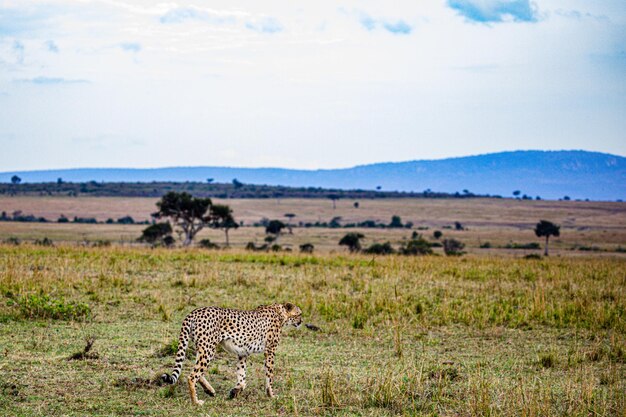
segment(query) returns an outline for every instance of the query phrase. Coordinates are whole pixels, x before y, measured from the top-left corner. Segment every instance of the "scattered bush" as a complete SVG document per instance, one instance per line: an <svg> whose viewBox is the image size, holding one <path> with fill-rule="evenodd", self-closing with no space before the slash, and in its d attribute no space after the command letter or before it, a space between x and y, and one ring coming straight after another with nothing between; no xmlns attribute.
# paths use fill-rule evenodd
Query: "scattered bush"
<svg viewBox="0 0 626 417"><path fill-rule="evenodd" d="M465 254L462 250L465 246L463 243L455 239L447 239L443 241L443 245L444 251L447 256L459 256Z"/></svg>
<svg viewBox="0 0 626 417"><path fill-rule="evenodd" d="M46 319L77 320L87 319L91 314L90 307L84 303L65 302L64 300L51 298L47 295L35 294L12 299L10 300L9 305L13 305L19 308L21 317L28 319L35 319L37 318Z"/></svg>
<svg viewBox="0 0 626 417"><path fill-rule="evenodd" d="M365 248L364 253L371 254L379 254L383 255L396 253L395 252L389 241L384 243L375 243L371 245L366 249Z"/></svg>
<svg viewBox="0 0 626 417"><path fill-rule="evenodd" d="M161 244L167 246L171 246L175 241L171 235L172 231L172 228L169 222L162 222L160 223L156 223L149 226L142 231L142 236L138 238L138 241L148 243L154 246Z"/></svg>
<svg viewBox="0 0 626 417"><path fill-rule="evenodd" d="M198 246L205 249L219 249L219 246L216 244L210 241L210 239L203 239L198 242Z"/></svg>
<svg viewBox="0 0 626 417"><path fill-rule="evenodd" d="M66 216L62 215L57 219L58 224L59 223L68 223L69 221L69 220Z"/></svg>
<svg viewBox="0 0 626 417"><path fill-rule="evenodd" d="M529 260L540 260L542 259L541 255L537 254L530 254L526 255L522 258Z"/></svg>
<svg viewBox="0 0 626 417"><path fill-rule="evenodd" d="M602 249L596 246L592 246L594 245L590 246L579 246L578 245L577 250L582 251L586 251L597 252L602 251Z"/></svg>
<svg viewBox="0 0 626 417"><path fill-rule="evenodd" d="M390 228L403 228L404 226L402 222L401 217L397 215L393 215L391 219L391 221L388 226Z"/></svg>
<svg viewBox="0 0 626 417"><path fill-rule="evenodd" d="M435 230L433 233L433 237L438 240L439 239L443 236L443 233L439 230Z"/></svg>
<svg viewBox="0 0 626 417"><path fill-rule="evenodd" d="M314 249L314 245L310 243L305 243L299 246L299 248L301 253L305 253L309 254L313 253Z"/></svg>
<svg viewBox="0 0 626 417"><path fill-rule="evenodd" d="M134 219L130 216L126 216L118 219L117 222L119 224L133 224L135 223Z"/></svg>
<svg viewBox="0 0 626 417"><path fill-rule="evenodd" d="M490 242L485 242L481 244L480 244L479 248L484 249L488 249L492 248L492 246Z"/></svg>
<svg viewBox="0 0 626 417"><path fill-rule="evenodd" d="M99 239L94 242L92 242L91 246L95 248L107 248L112 245L110 240Z"/></svg>
<svg viewBox="0 0 626 417"><path fill-rule="evenodd" d="M97 220L94 218L83 218L75 216L73 220L74 223L87 224L97 224Z"/></svg>
<svg viewBox="0 0 626 417"><path fill-rule="evenodd" d="M361 250L361 244L360 240L366 236L362 235L364 234L351 232L346 234L342 238L339 242L339 245L348 247L351 253L358 252Z"/></svg>
<svg viewBox="0 0 626 417"><path fill-rule="evenodd" d="M539 249L541 248L540 244L536 242L524 243L515 243L511 242L504 246L505 249L519 249L534 250Z"/></svg>
<svg viewBox="0 0 626 417"><path fill-rule="evenodd" d="M251 242L248 242L245 248L246 250L255 251L268 251L269 248L267 244L259 245L261 246L256 246L254 242L250 241Z"/></svg>
<svg viewBox="0 0 626 417"><path fill-rule="evenodd" d="M34 241L35 245L46 246L52 246L54 245L51 239L45 237L42 239L38 239Z"/></svg>
<svg viewBox="0 0 626 417"><path fill-rule="evenodd" d="M6 239L5 242L7 244L18 246L20 245L21 241L16 237L10 237Z"/></svg>
<svg viewBox="0 0 626 417"><path fill-rule="evenodd" d="M404 255L429 255L433 253L432 248L432 244L427 241L422 237L418 235L414 234L414 237L403 245L398 251Z"/></svg>
<svg viewBox="0 0 626 417"><path fill-rule="evenodd" d="M328 224L328 227L333 228L339 228L341 227L341 223L340 222L342 218L340 216L336 216L335 218L334 216Z"/></svg>

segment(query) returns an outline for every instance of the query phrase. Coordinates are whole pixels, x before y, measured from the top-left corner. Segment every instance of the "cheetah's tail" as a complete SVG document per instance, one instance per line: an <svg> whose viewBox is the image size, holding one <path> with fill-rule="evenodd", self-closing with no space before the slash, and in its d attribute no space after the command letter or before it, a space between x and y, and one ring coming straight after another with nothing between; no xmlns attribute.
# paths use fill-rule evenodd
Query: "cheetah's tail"
<svg viewBox="0 0 626 417"><path fill-rule="evenodd" d="M192 320L188 317L183 321L179 339L178 349L176 354L175 365L172 374L170 375L166 373L161 376L162 381L168 384L175 384L178 380L181 373L182 365L186 355L186 351L188 346L189 337L191 333L192 327Z"/></svg>

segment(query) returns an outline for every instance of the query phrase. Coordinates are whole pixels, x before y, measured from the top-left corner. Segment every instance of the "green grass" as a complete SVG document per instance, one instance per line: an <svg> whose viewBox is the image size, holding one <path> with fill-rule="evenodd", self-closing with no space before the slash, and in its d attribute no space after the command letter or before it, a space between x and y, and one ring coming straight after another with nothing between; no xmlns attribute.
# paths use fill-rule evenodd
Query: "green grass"
<svg viewBox="0 0 626 417"><path fill-rule="evenodd" d="M22 246L0 245L0 416L53 415L252 416L263 415L350 415L381 416L392 415L623 416L626 412L626 262L620 258L553 258L534 260L466 256L462 258L431 257L264 254L232 251L170 250L110 247L98 248ZM160 374L171 371L181 319L194 308L208 304L249 309L263 303L292 301L303 309L305 322L319 326L321 331L286 329L277 354L275 391L279 398L270 400L264 396L263 357L253 355L248 366L248 387L236 400L227 400L228 391L235 385L235 358L220 351L206 376L218 393L211 399L199 389L199 397L207 401L201 411L191 405L185 381L193 362L186 360L182 378L176 386L161 386L155 382Z"/></svg>

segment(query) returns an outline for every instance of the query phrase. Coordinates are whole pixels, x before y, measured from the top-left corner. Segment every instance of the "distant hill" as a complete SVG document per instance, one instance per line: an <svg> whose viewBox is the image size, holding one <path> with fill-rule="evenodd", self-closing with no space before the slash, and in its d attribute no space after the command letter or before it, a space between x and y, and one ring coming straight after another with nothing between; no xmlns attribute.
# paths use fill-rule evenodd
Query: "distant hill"
<svg viewBox="0 0 626 417"><path fill-rule="evenodd" d="M615 155L583 151L515 151L444 159L372 164L342 169L314 170L299 170L275 168L183 167L144 169L104 168L88 168L0 173L0 182L9 182L13 175L17 175L25 182L54 182L59 178L71 182L146 182L159 181L182 182L205 182L208 177L217 182L230 182L235 178L243 183L306 187L373 190L379 187L386 191L411 191L420 192L428 189L438 192L452 193L468 190L472 193L511 196L515 189L531 197L539 196L545 199L556 199L568 196L573 199L609 200L626 199L626 158Z"/></svg>

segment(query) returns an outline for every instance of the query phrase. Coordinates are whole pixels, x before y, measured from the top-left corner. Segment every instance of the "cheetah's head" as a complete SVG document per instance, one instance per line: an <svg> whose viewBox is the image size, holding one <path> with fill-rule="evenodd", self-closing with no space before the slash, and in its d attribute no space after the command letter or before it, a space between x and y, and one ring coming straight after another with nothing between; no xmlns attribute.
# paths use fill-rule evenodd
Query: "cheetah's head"
<svg viewBox="0 0 626 417"><path fill-rule="evenodd" d="M284 325L291 325L297 328L301 327L302 321L302 313L301 309L293 304L289 303L286 303L281 306L283 306L286 318Z"/></svg>

